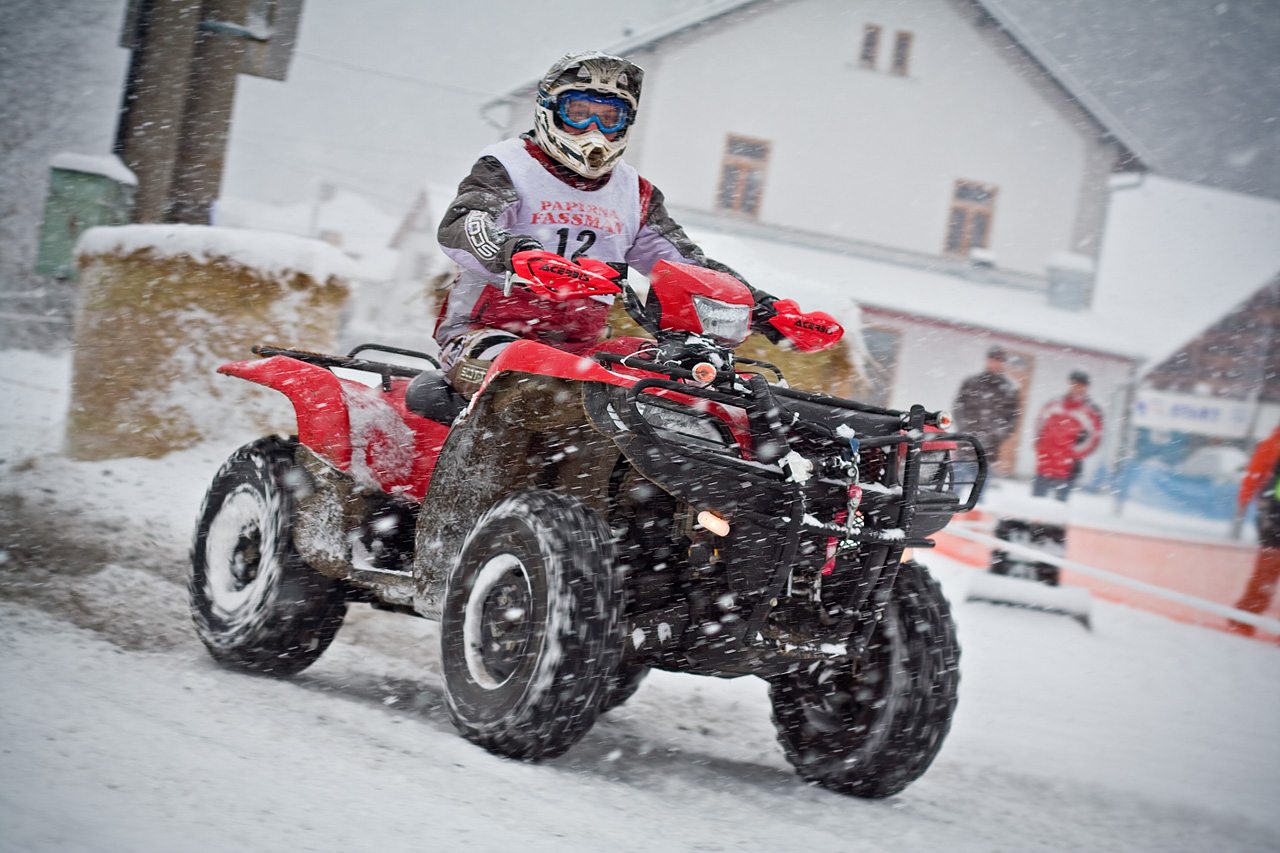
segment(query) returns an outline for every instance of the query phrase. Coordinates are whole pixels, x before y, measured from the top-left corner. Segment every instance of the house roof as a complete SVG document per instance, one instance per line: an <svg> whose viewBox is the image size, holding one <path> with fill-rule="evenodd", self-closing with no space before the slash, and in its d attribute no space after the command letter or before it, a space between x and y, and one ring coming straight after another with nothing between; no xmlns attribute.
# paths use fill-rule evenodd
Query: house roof
<svg viewBox="0 0 1280 853"><path fill-rule="evenodd" d="M1112 190L1107 231L1098 266L1099 271L1091 313L1119 319L1125 324L1123 334L1140 343L1149 367L1158 364L1273 279L1280 270L1280 200L1229 192L1148 174L1131 185Z"/></svg>
<svg viewBox="0 0 1280 853"><path fill-rule="evenodd" d="M1167 177L1241 193L1280 199L1280 10L1274 0L1071 0L979 0L1011 34L1111 129L1130 141L1151 170Z"/></svg>

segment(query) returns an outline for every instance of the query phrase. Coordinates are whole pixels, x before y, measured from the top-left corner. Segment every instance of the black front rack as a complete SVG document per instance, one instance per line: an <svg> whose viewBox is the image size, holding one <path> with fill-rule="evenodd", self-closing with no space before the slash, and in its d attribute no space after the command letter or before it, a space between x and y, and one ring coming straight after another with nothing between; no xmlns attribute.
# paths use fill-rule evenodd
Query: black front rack
<svg viewBox="0 0 1280 853"><path fill-rule="evenodd" d="M749 381L750 393L731 393L721 389L679 382L674 376L670 379L657 377L643 378L625 391L625 399L628 412L624 418L631 428L660 447L675 437L665 435L648 422L638 407L646 392L661 389L747 411L755 443L772 442L783 448L788 445L776 416L768 416L777 410L768 396L776 395L865 414L892 418L902 426L889 435L858 436L859 445L865 449L901 446L906 451L907 463L902 473L904 490L910 495L928 500L929 493L938 491L920 479L921 452L930 444L952 445L953 450L966 445L975 464L975 479L964 502L955 499L954 512L962 513L974 510L988 475L986 454L979 441L972 435L925 431L923 426L936 424L939 416L915 405L910 412L901 412L829 396L766 384L759 375ZM688 446L683 452L721 466L750 468L757 477L762 473L757 465ZM932 547L932 541L913 541L907 546ZM915 500L908 498L903 507L914 507ZM616 362L628 366L620 357Z"/></svg>

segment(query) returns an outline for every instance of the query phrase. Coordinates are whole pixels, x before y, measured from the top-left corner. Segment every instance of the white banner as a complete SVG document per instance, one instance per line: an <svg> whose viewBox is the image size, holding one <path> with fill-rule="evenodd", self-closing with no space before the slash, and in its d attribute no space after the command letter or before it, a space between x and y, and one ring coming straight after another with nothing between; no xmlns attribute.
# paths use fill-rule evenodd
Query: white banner
<svg viewBox="0 0 1280 853"><path fill-rule="evenodd" d="M1252 402L1140 389L1136 395L1132 414L1136 426L1165 431L1176 431L1221 438L1246 438L1256 405Z"/></svg>

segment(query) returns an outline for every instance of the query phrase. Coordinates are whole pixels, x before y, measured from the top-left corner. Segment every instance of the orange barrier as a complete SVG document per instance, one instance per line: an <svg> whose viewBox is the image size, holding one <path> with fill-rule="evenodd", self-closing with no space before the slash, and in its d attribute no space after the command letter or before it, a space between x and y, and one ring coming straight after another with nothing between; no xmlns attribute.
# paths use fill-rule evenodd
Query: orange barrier
<svg viewBox="0 0 1280 853"><path fill-rule="evenodd" d="M1252 545L1187 540L1071 525L1067 530L1066 559L1230 607L1237 606L1257 565L1259 549ZM1238 629L1225 617L1065 569L1060 575L1063 583L1086 587L1099 598L1122 603L1189 623L1224 630ZM1273 596L1269 607L1259 615L1280 619L1280 600ZM1280 637L1259 632L1259 639L1280 643Z"/></svg>
<svg viewBox="0 0 1280 853"><path fill-rule="evenodd" d="M1257 568L1261 549L1253 545L1189 540L1074 525L1067 526L1065 559L1229 607L1237 607ZM1249 633L1226 617L1065 568L1061 572L1061 583L1086 588L1097 597L1163 615L1183 622L1238 633ZM992 547L943 531L935 535L936 552L984 571L990 566ZM991 513L978 510L955 518L969 528L990 535L996 519ZM1268 608L1259 615L1280 620L1280 595L1273 595ZM1280 645L1280 636L1259 630L1255 638ZM1280 559L1280 553L1269 553L1271 559Z"/></svg>
<svg viewBox="0 0 1280 853"><path fill-rule="evenodd" d="M932 536L937 546L932 551L977 568L988 568L991 562L992 548L988 546L952 535L945 529ZM991 513L980 510L975 510L955 517L952 521L966 524L989 534L994 530L995 517Z"/></svg>

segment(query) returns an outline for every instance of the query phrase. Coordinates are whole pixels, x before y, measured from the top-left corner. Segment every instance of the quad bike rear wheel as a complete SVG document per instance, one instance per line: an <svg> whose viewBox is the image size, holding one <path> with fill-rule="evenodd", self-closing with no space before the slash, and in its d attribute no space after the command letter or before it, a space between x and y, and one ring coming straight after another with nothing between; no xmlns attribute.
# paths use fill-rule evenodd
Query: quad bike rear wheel
<svg viewBox="0 0 1280 853"><path fill-rule="evenodd" d="M771 693L775 725L787 758L803 777L841 793L870 798L886 797L901 791L926 771L945 739L957 701L959 651L949 607L939 587L922 565L904 560L897 574L891 600L860 664L819 662L772 680Z"/></svg>
<svg viewBox="0 0 1280 853"><path fill-rule="evenodd" d="M292 531L296 491L309 485L305 473L294 461L294 443L273 437L261 439L237 450L217 473L204 500L192 548L189 587L191 611L199 637L216 661L232 667L283 676L297 673L316 661L332 641L345 616L344 586L309 567L293 548Z"/></svg>
<svg viewBox="0 0 1280 853"><path fill-rule="evenodd" d="M623 649L622 588L609 530L602 520L578 501L552 491L530 490L504 499L483 515L469 536L447 583L441 621L442 659L448 709L459 733L494 753L525 761L561 755L590 730L613 684Z"/></svg>

